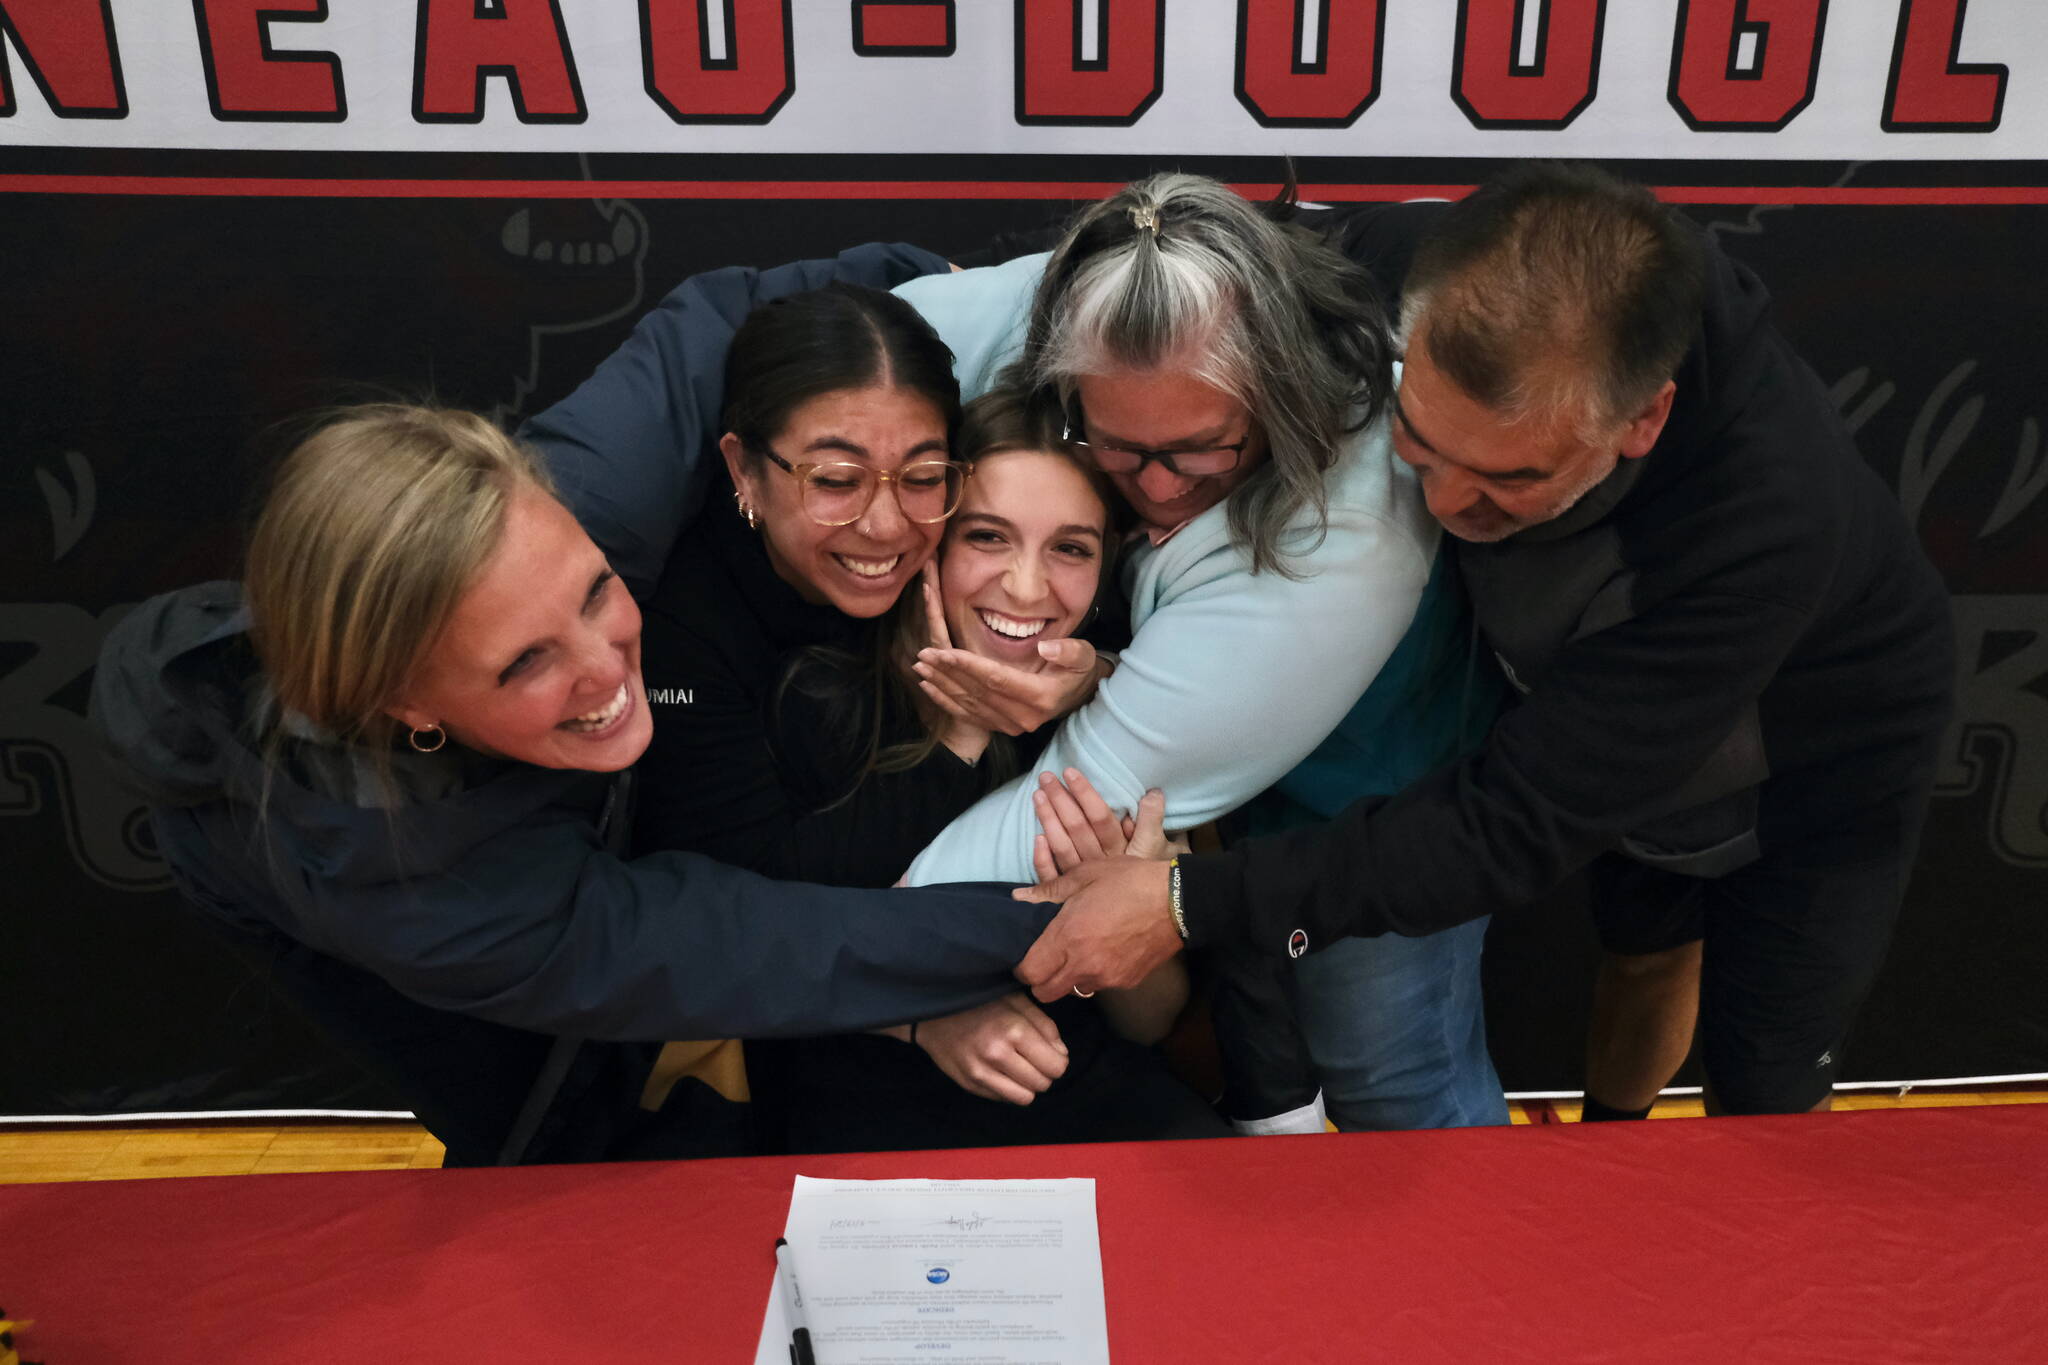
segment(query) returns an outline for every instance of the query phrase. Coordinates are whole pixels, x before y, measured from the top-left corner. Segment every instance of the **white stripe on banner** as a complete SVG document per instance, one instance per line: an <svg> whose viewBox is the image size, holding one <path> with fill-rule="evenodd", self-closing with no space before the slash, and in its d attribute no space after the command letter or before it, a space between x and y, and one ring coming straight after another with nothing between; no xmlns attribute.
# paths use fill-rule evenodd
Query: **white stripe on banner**
<svg viewBox="0 0 2048 1365"><path fill-rule="evenodd" d="M722 0L694 0L698 4L705 33L705 50L708 61L721 62L729 60L731 51L730 45L731 39L726 27L726 7Z"/></svg>
<svg viewBox="0 0 2048 1365"><path fill-rule="evenodd" d="M1758 34L1753 30L1745 30L1738 36L1733 66L1736 71L1746 74L1754 73L1757 69L1760 46Z"/></svg>
<svg viewBox="0 0 2048 1365"><path fill-rule="evenodd" d="M1902 1L1777 0L1768 22L1738 21L1746 8L1679 1L1637 0L1600 6L1523 0L1505 20L1496 6L1472 6L1461 65L1458 4L1375 0L976 0L952 5L954 46L858 51L847 5L754 0L558 4L518 6L481 15L465 0L350 0L317 19L293 10L109 0L108 45L95 4L72 5L72 22L0 26L10 113L0 115L0 146L278 151L1223 156L1365 157L1572 156L1604 158L1852 161L2033 159L2048 145L2048 2L2015 0L1944 4Z"/></svg>
<svg viewBox="0 0 2048 1365"><path fill-rule="evenodd" d="M1532 71L1538 66L1543 30L1548 17L1549 0L1537 0L1536 4L1525 0L1518 8L1520 22L1516 68L1522 71Z"/></svg>

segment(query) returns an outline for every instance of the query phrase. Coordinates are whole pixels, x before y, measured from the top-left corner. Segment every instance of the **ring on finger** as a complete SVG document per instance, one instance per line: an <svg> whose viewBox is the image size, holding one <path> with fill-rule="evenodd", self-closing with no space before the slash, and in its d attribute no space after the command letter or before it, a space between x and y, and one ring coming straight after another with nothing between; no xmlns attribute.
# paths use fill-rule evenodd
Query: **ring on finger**
<svg viewBox="0 0 2048 1365"><path fill-rule="evenodd" d="M1095 992L1091 990L1084 990L1077 985L1073 989L1073 994L1078 997L1086 999L1094 996Z"/></svg>

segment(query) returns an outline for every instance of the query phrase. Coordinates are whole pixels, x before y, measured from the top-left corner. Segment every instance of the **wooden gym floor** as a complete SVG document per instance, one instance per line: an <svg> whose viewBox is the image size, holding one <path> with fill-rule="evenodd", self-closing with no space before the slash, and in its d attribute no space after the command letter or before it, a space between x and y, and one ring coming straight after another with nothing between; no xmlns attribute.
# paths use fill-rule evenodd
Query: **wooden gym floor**
<svg viewBox="0 0 2048 1365"><path fill-rule="evenodd" d="M0 1184L214 1175L438 1168L443 1158L443 1146L416 1125L402 1122L358 1123L299 1121L257 1125L233 1123L0 1127ZM2048 1091L2009 1089L1967 1091L1916 1089L1902 1095L1892 1091L1856 1091L1837 1094L1837 1109L1892 1109L1958 1105L2048 1102ZM1577 1121L1579 1102L1532 1100L1512 1103L1514 1123ZM1703 1111L1698 1097L1673 1097L1659 1102L1654 1118L1700 1117Z"/></svg>

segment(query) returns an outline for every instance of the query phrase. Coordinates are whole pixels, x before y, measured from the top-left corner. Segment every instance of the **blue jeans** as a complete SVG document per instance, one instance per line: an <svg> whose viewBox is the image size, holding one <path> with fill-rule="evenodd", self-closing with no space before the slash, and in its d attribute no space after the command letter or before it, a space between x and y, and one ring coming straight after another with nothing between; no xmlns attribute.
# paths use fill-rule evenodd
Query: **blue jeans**
<svg viewBox="0 0 2048 1365"><path fill-rule="evenodd" d="M1342 1130L1388 1130L1507 1124L1511 1119L1486 1045L1480 965L1488 919L1482 919L1425 937L1346 938L1295 962L1298 1019L1321 1079L1327 1116Z"/></svg>

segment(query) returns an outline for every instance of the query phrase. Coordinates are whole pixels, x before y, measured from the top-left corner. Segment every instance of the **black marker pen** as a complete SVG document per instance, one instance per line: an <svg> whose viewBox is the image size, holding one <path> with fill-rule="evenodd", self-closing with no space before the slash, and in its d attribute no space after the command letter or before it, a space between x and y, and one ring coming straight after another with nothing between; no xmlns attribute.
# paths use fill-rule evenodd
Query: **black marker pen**
<svg viewBox="0 0 2048 1365"><path fill-rule="evenodd" d="M792 1254L784 1238L776 1238L775 1255L783 1289L785 1306L790 1333L790 1354L793 1365L817 1365L803 1300L794 1270Z"/></svg>

